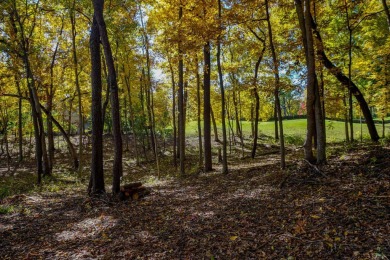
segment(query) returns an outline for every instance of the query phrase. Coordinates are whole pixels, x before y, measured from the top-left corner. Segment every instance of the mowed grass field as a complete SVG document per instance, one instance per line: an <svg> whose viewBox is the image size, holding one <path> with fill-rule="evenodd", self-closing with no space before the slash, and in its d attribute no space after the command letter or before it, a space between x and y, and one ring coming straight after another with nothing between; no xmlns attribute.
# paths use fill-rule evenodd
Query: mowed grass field
<svg viewBox="0 0 390 260"><path fill-rule="evenodd" d="M287 143L298 143L305 139L306 129L306 119L283 120L284 134ZM327 142L340 142L345 140L345 123L340 121L326 120L326 128ZM259 122L259 134L263 137L268 137L272 138L274 135L274 121ZM359 141L362 135L362 139L369 139L369 133L366 124L354 123L354 138ZM186 124L186 136L197 136L197 121L193 121ZM245 138L251 135L251 123L248 121L241 121ZM376 127L379 135L382 136L382 125L377 123ZM386 137L390 135L390 123L385 126ZM219 137L221 140L222 131L220 122L218 122L218 129ZM231 121L234 131L235 129L235 124ZM203 125L202 130L203 132ZM213 128L212 133L213 135Z"/></svg>

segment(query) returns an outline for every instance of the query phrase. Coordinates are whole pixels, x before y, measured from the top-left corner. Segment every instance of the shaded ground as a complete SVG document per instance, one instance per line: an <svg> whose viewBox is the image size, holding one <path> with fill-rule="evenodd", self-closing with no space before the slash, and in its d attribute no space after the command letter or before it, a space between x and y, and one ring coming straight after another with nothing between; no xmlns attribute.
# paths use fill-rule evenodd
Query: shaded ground
<svg viewBox="0 0 390 260"><path fill-rule="evenodd" d="M77 258L102 259L239 259L283 258L294 257L298 259L320 258L325 259L346 258L351 259L388 259L390 255L390 147L372 146L368 147L355 147L350 150L334 146L328 165L317 168L303 161L289 159L286 172L280 172L277 155L269 155L252 160L248 159L233 161L231 174L224 176L216 172L194 174L184 178L164 178L147 183L152 189L152 194L138 201L110 202L108 197L95 200L86 197L84 189L74 189L63 191L38 193L9 197L1 201L1 205L14 205L17 210L13 213L0 215L0 258L9 259L23 258L30 259L73 259ZM289 151L290 157L301 158L298 151Z"/></svg>

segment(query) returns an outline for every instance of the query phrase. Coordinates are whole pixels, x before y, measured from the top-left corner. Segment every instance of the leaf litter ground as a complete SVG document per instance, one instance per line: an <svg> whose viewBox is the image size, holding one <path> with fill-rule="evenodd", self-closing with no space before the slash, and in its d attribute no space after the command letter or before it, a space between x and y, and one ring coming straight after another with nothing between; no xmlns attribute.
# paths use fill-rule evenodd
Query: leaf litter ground
<svg viewBox="0 0 390 260"><path fill-rule="evenodd" d="M296 158L302 158L301 151L289 150L288 168L284 171L279 170L278 155L262 156L254 160L244 159L230 162L231 172L227 175L220 175L218 165L214 172L193 174L183 178L164 177L147 184L153 191L148 197L135 201L112 202L108 196L95 199L86 197L84 189L77 188L54 192L45 192L14 196L3 199L0 205L7 206L13 205L17 208L14 212L0 215L0 259L7 259L172 259L268 259L272 258L299 259L332 259L336 258L361 259L388 259L390 254L390 151L389 146L364 145L348 150L341 146L334 146L327 166L317 167ZM144 175L148 166L143 166L132 177Z"/></svg>

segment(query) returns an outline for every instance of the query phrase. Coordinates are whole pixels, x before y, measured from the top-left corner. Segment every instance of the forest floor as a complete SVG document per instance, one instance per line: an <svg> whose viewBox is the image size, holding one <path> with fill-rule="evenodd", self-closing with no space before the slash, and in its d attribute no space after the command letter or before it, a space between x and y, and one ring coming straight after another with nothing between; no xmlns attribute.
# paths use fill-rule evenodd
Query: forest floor
<svg viewBox="0 0 390 260"><path fill-rule="evenodd" d="M0 259L226 259L334 259L338 258L357 259L389 259L390 252L390 145L365 144L347 147L342 143L328 148L330 152L327 166L316 167L302 160L302 149L288 148L288 168L281 172L277 154L260 156L255 159L231 159L229 175L219 174L219 165L215 165L216 171L209 173L197 172L181 178L169 176L162 160L162 175L160 179L155 178L156 171L149 169L151 163L135 168L125 159L124 166L128 181L142 181L153 191L146 198L116 202L107 195L95 200L86 196L86 183L68 184L65 188L48 189L4 197L0 202L1 208L13 209L0 213ZM54 175L60 181L63 168L59 167ZM196 163L196 156L187 160Z"/></svg>

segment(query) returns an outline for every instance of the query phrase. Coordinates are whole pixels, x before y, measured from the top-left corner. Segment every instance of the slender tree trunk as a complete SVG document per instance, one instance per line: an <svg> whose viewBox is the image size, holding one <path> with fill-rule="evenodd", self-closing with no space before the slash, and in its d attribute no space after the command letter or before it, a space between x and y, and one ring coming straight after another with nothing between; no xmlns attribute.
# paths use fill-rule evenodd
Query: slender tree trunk
<svg viewBox="0 0 390 260"><path fill-rule="evenodd" d="M313 137L315 136L314 107L314 99L315 97L313 92L313 88L308 88L307 91L306 107L307 111L307 129L305 142L303 146L304 148L304 154L305 152L304 158L309 161L314 161L314 157L312 148L313 146ZM306 22L305 18L302 4L301 0L295 0L296 11L302 35L302 40L305 54L306 64L308 64L308 46L306 28ZM308 80L307 86L314 83Z"/></svg>
<svg viewBox="0 0 390 260"><path fill-rule="evenodd" d="M310 99L313 103L314 116L315 132L314 136L315 140L315 146L317 149L317 163L321 164L326 162L325 143L325 136L322 115L321 103L320 99L318 83L315 68L314 43L311 25L311 5L310 0L305 0L304 16L305 20L306 40L307 43L306 46L308 75L308 97L309 95L309 87L311 96Z"/></svg>
<svg viewBox="0 0 390 260"><path fill-rule="evenodd" d="M275 140L279 140L279 135L278 122L278 118L277 109L276 100L274 103L274 132Z"/></svg>
<svg viewBox="0 0 390 260"><path fill-rule="evenodd" d="M223 76L221 62L221 40L219 35L217 42L217 63L218 69L219 81L221 92L221 107L222 113L221 111L222 123L222 131L223 135L222 144L222 171L223 175L228 173L227 152L227 143L226 124L225 120L226 116L226 112L225 111L226 107L225 102L225 91L223 81ZM218 0L218 14L220 22L220 27L222 27L221 20L222 13L221 0Z"/></svg>
<svg viewBox="0 0 390 260"><path fill-rule="evenodd" d="M233 128L230 118L231 118L230 109L229 95L227 99L227 104L226 108L228 121L229 137L229 154L233 153L232 152L232 145L234 137Z"/></svg>
<svg viewBox="0 0 390 260"><path fill-rule="evenodd" d="M181 42L180 40L178 45L179 59L178 69L179 73L179 77L178 88L179 86L178 95L178 109L179 115L178 113L179 127L178 126L179 133L179 154L180 170L180 174L183 175L185 174L184 159L185 161L185 126L184 103L184 75L183 52L181 48ZM181 22L183 14L183 8L180 4L179 11L179 21ZM179 27L179 34L181 38L181 32Z"/></svg>
<svg viewBox="0 0 390 260"><path fill-rule="evenodd" d="M348 118L348 111L346 99L346 95L344 94L343 98L344 110L344 120L345 132L346 142L349 142L350 141L349 136Z"/></svg>
<svg viewBox="0 0 390 260"><path fill-rule="evenodd" d="M155 135L154 131L152 114L151 97L152 86L150 66L150 61L149 44L148 35L147 35L143 20L143 15L142 11L141 6L139 6L140 12L141 23L143 39L143 43L146 55L147 78L146 98L147 108L148 121L150 132L150 141L154 156L157 161L157 152L155 149L156 146L155 141Z"/></svg>
<svg viewBox="0 0 390 260"><path fill-rule="evenodd" d="M105 81L106 90L105 91L105 96L102 107L102 115L103 131L104 133L104 125L106 121L106 116L107 108L109 104L110 96L110 91L108 81L108 75L105 61L104 54L101 54L102 68L103 73ZM111 134L111 130L107 131Z"/></svg>
<svg viewBox="0 0 390 260"><path fill-rule="evenodd" d="M141 108L141 112L142 116L141 116L143 125L144 124L146 124L145 119L146 121L145 108L145 101L144 86L144 82L145 74L144 69L142 69L142 73L140 79L140 95L139 93L140 98ZM146 148L150 149L150 144L149 133L147 130L147 126L143 127L144 134L142 135L142 139L144 158L147 159ZM145 142L145 138L146 140L146 145Z"/></svg>
<svg viewBox="0 0 390 260"><path fill-rule="evenodd" d="M250 138L254 138L255 134L254 131L255 133L255 114L254 116L255 110L255 106L252 101L251 104L250 115L251 129L251 133Z"/></svg>
<svg viewBox="0 0 390 260"><path fill-rule="evenodd" d="M173 68L172 65L171 61L169 58L169 63L171 76L172 88L172 114L173 134L173 162L175 169L177 166L177 134L176 115L176 86Z"/></svg>
<svg viewBox="0 0 390 260"><path fill-rule="evenodd" d="M252 90L255 97L255 105L254 114L255 112L254 121L254 127L252 137L253 135L253 143L252 148L251 157L254 158L256 154L258 138L258 126L259 122L260 102L260 98L258 93L257 82L258 72L260 65L261 62L266 49L265 39L260 38L255 32L255 31L251 30L252 34L263 44L263 47L261 51L257 61L255 65L254 77L253 82L253 88Z"/></svg>
<svg viewBox="0 0 390 260"><path fill-rule="evenodd" d="M77 56L76 41L76 27L75 10L76 0L73 0L72 7L70 11L71 28L72 36L72 49L73 61L73 65L75 80L76 90L78 97L78 119L79 149L78 153L79 155L79 165L78 172L79 178L81 177L82 167L83 139L83 132L82 130L83 126L82 103L81 90L79 82L78 60Z"/></svg>
<svg viewBox="0 0 390 260"><path fill-rule="evenodd" d="M130 80L130 76L125 75L125 82L127 89L128 98L129 104L130 124L130 126L133 132L133 143L135 154L136 159L136 163L138 166L140 162L139 158L139 155L137 141L137 134L135 130L135 126L134 123L135 119L134 118L134 114L132 100L131 95Z"/></svg>
<svg viewBox="0 0 390 260"><path fill-rule="evenodd" d="M284 142L283 125L281 111L279 95L280 82L279 71L279 61L277 60L275 48L273 42L273 38L270 17L269 13L268 0L265 0L266 6L266 12L268 28L268 33L271 51L272 53L273 62L273 66L275 81L275 88L274 92L275 98L275 103L278 120L279 125L280 141L280 148L281 164L281 168L284 169L285 167L285 149Z"/></svg>
<svg viewBox="0 0 390 260"><path fill-rule="evenodd" d="M264 54L266 47L265 43L263 43L263 48L255 66L255 73L253 83L253 90L252 90L255 97L255 110L254 123L253 140L253 144L252 148L251 157L254 158L256 154L258 138L258 126L259 122L260 102L260 98L258 92L257 84L258 70Z"/></svg>
<svg viewBox="0 0 390 260"><path fill-rule="evenodd" d="M233 94L232 92L233 97L233 101L235 117L236 125L236 133L239 137L241 140L242 136L242 132L240 126L240 119L238 109L237 94L236 85L236 81L235 77L233 73L231 73L231 78L233 82L232 81L233 87Z"/></svg>
<svg viewBox="0 0 390 260"><path fill-rule="evenodd" d="M89 185L88 192L90 195L104 193L105 191L104 179L103 164L103 137L102 106L101 108L102 94L101 69L100 40L100 34L98 25L94 14L93 22L91 30L90 39L91 67L92 95L91 115L92 117L92 151L90 184Z"/></svg>
<svg viewBox="0 0 390 260"><path fill-rule="evenodd" d="M325 87L323 71L323 67L321 65L320 70L320 85L319 89L320 93L321 106L322 110L323 128L324 128L323 131L325 135L325 142L326 140L326 119L325 102Z"/></svg>
<svg viewBox="0 0 390 260"><path fill-rule="evenodd" d="M197 95L197 123L198 135L199 155L199 167L202 167L203 165L203 155L202 138L201 119L201 106L200 87L200 82L199 67L198 56L196 56L196 61L195 59L196 67L196 75Z"/></svg>
<svg viewBox="0 0 390 260"><path fill-rule="evenodd" d="M317 48L317 55L320 60L324 66L328 69L330 73L336 77L340 83L350 90L353 96L355 97L359 104L366 121L367 126L370 134L371 140L375 142L379 140L379 136L373 120L371 112L365 99L363 95L356 85L348 77L344 75L340 68L336 67L328 58L325 53L324 46L320 33L317 28L317 26L310 14L309 18L316 40Z"/></svg>
<svg viewBox="0 0 390 260"><path fill-rule="evenodd" d="M353 104L351 88L352 74L351 70L352 66L352 39L353 41L352 34L352 29L350 24L350 20L348 10L348 5L346 0L344 2L345 6L345 10L347 25L348 34L349 38L348 51L348 78L349 106L349 114L350 134L350 139L352 143L354 141L353 120Z"/></svg>
<svg viewBox="0 0 390 260"><path fill-rule="evenodd" d="M16 18L18 22L20 28L21 34L22 50L23 52L22 57L25 69L27 80L27 84L29 92L30 98L30 102L32 109L32 114L36 146L35 144L38 179L37 181L40 185L42 175L50 175L47 163L47 158L44 158L45 154L44 155L45 138L44 133L42 116L41 111L39 105L39 101L37 91L35 87L35 80L31 68L29 58L29 52L28 47L24 44L26 43L25 39L24 30L23 24L20 19L17 12L16 3L14 7Z"/></svg>
<svg viewBox="0 0 390 260"><path fill-rule="evenodd" d="M382 138L385 138L385 121L383 116L382 119ZM362 131L361 134L362 136Z"/></svg>
<svg viewBox="0 0 390 260"><path fill-rule="evenodd" d="M219 140L218 133L217 125L214 113L211 105L210 107L211 120L213 127L214 137L214 141L220 143L222 142Z"/></svg>
<svg viewBox="0 0 390 260"><path fill-rule="evenodd" d="M22 96L20 85L19 77L15 76L15 82L17 87L18 95L20 96L18 100L18 136L19 162L22 162L23 160L23 129L22 110L22 100L21 96Z"/></svg>
<svg viewBox="0 0 390 260"><path fill-rule="evenodd" d="M211 81L210 83L211 61L211 54L210 56L211 48L209 40L204 46L203 52L204 52L204 92L204 103L203 101L204 108L203 113L204 113L203 117L204 121L204 172L208 172L212 170L212 161L211 138L211 133L210 116L211 112L210 91L210 87Z"/></svg>
<svg viewBox="0 0 390 260"><path fill-rule="evenodd" d="M155 156L157 172L157 176L159 180L160 178L160 166L158 154L158 144L157 137L155 129L155 119L154 106L154 102L153 93L151 90L151 108L152 124L154 144Z"/></svg>
<svg viewBox="0 0 390 260"><path fill-rule="evenodd" d="M68 130L67 134L70 136L72 133L72 114L73 102L73 98L70 98L69 100L69 104L68 119Z"/></svg>
<svg viewBox="0 0 390 260"><path fill-rule="evenodd" d="M52 171L54 163L54 149L55 151L54 144L53 124L52 119L52 110L54 94L54 67L59 45L59 40L58 38L56 45L52 58L50 66L50 85L47 89L46 87L47 103L47 108L49 116L47 118L47 124L48 146L48 162L50 170L50 172ZM62 34L63 28L63 23L62 21L61 31L60 29L59 38Z"/></svg>
<svg viewBox="0 0 390 260"><path fill-rule="evenodd" d="M106 27L103 15L104 0L93 0L93 3L95 14L94 14L99 27L99 31L105 55L106 62L108 70L108 74L111 96L111 108L112 120L114 143L114 151L113 174L113 178L112 191L114 194L118 194L120 190L120 178L122 175L122 139L121 135L120 114L120 110L118 94L118 85L117 83L115 67Z"/></svg>
<svg viewBox="0 0 390 260"><path fill-rule="evenodd" d="M184 84L184 88L183 91L184 89L183 98L183 109L184 113L183 111L184 117L184 138L186 135L186 131L185 133L186 128L187 116L188 97L188 84L187 80Z"/></svg>

